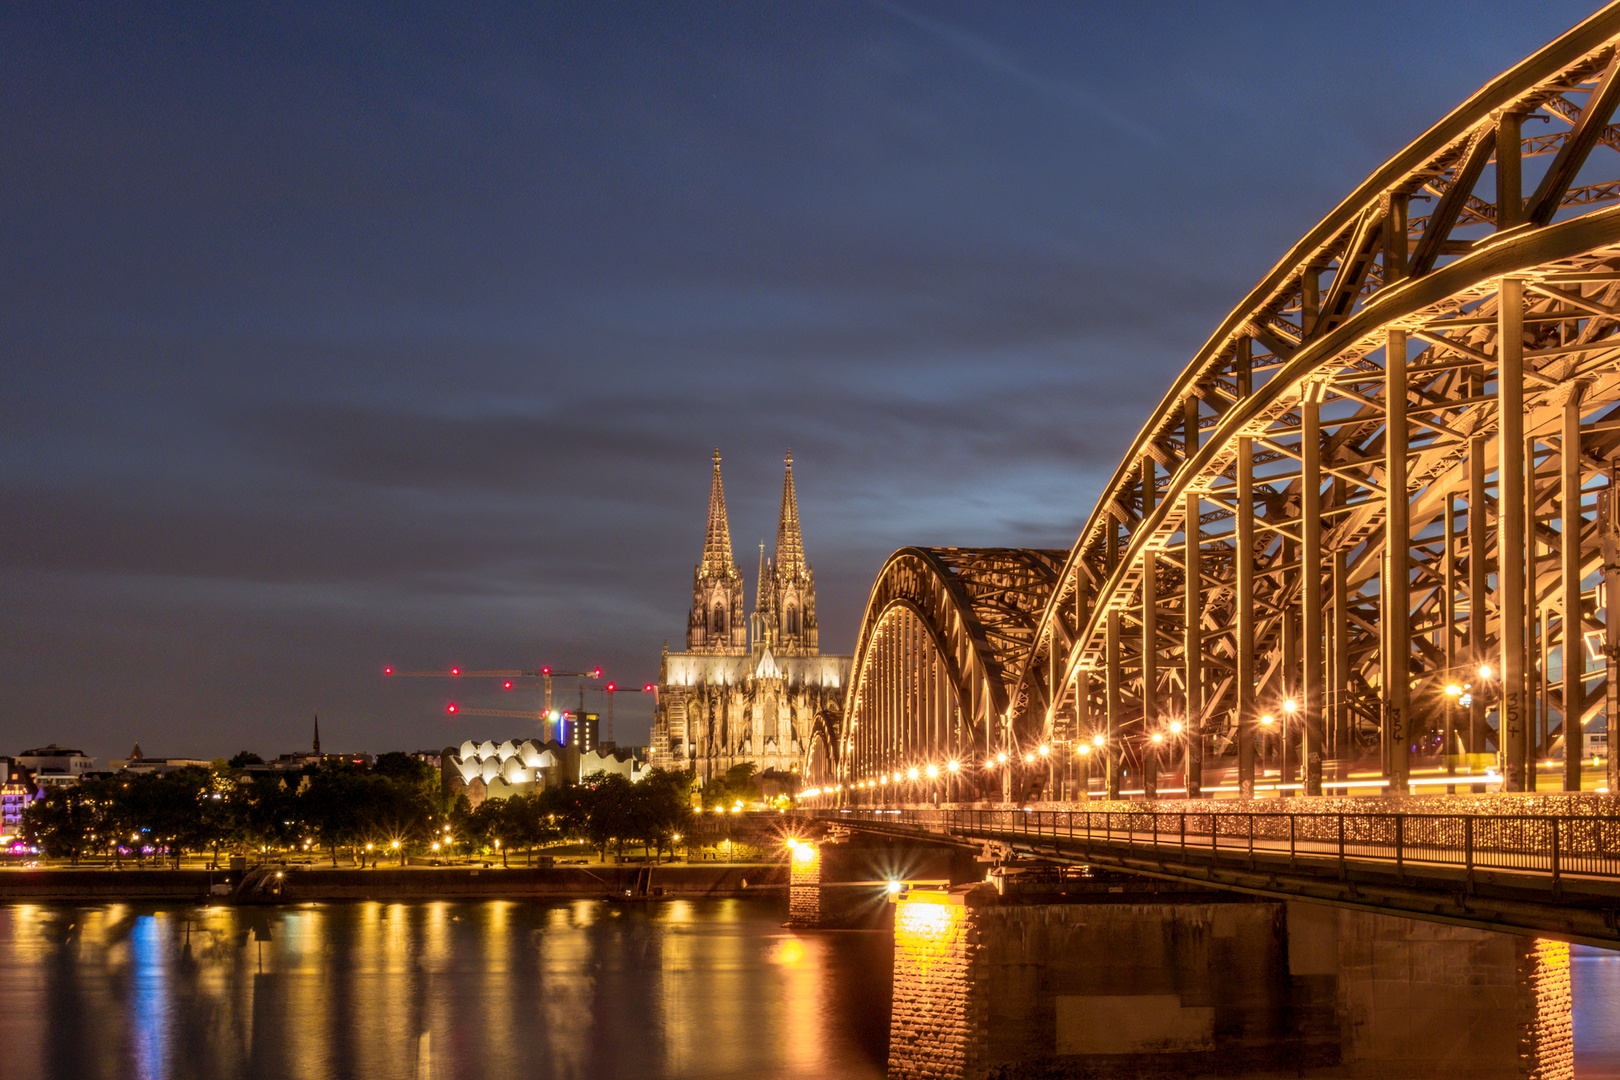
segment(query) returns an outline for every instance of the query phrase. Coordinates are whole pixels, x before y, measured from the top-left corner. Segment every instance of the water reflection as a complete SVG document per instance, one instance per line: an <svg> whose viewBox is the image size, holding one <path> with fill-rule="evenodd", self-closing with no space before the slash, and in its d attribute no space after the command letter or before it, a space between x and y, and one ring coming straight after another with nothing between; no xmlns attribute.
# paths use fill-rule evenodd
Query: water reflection
<svg viewBox="0 0 1620 1080"><path fill-rule="evenodd" d="M1571 984L1573 1003L1573 1022L1576 1052L1576 1075L1579 1080L1620 1080L1620 952L1573 945L1571 952Z"/></svg>
<svg viewBox="0 0 1620 1080"><path fill-rule="evenodd" d="M786 912L760 902L678 900L651 906L595 902L368 903L270 908L20 905L0 908L0 1015L6 1016L5 1075L70 1078L274 1077L278 1080L404 1077L807 1077L865 1080L882 1076L887 1037L890 947L885 933L796 934L780 928Z"/></svg>

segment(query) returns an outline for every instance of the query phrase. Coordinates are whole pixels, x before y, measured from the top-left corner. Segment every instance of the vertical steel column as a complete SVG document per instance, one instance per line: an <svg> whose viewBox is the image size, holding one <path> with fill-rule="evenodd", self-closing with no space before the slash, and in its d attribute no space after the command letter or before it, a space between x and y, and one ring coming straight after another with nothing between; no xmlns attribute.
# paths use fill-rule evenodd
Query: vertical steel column
<svg viewBox="0 0 1620 1080"><path fill-rule="evenodd" d="M1580 459L1581 383L1570 386L1564 405L1560 450L1561 468L1561 580L1563 595L1562 669L1563 681L1563 725L1565 752L1564 791L1579 791L1581 787L1581 764L1584 748L1583 727L1583 679L1585 660L1581 598L1581 480Z"/></svg>
<svg viewBox="0 0 1620 1080"><path fill-rule="evenodd" d="M1333 621L1330 637L1332 653L1333 737L1335 759L1341 763L1349 760L1354 749L1351 736L1353 713L1349 696L1351 681L1349 654L1350 619L1349 613L1348 560L1346 552L1336 550L1330 553L1330 585L1332 593Z"/></svg>
<svg viewBox="0 0 1620 1080"><path fill-rule="evenodd" d="M1499 232L1509 229L1520 223L1523 213L1521 155L1521 132L1522 114L1505 113L1499 118L1496 142L1496 227Z"/></svg>
<svg viewBox="0 0 1620 1080"><path fill-rule="evenodd" d="M1471 438L1468 452L1469 480L1467 521L1469 622L1468 649L1470 673L1467 681L1479 687L1470 697L1468 750L1471 755L1485 754L1487 744L1487 711L1486 688L1478 669L1487 662L1488 630L1487 570L1488 545L1485 488L1487 439L1482 435ZM1483 791L1483 786L1475 784L1475 792Z"/></svg>
<svg viewBox="0 0 1620 1080"><path fill-rule="evenodd" d="M1385 468L1386 500L1385 537L1387 573L1381 607L1388 651L1381 659L1385 701L1385 734L1389 785L1394 793L1405 794L1409 791L1411 644L1410 621L1410 507L1407 483L1408 424L1407 335L1403 330L1389 330L1386 337L1385 360Z"/></svg>
<svg viewBox="0 0 1620 1080"><path fill-rule="evenodd" d="M1599 496L1598 523L1602 563L1602 590L1605 630L1605 696L1607 733L1606 762L1606 781L1610 792L1620 791L1620 764L1615 753L1620 734L1620 528L1620 507L1616 503L1617 489L1615 473L1611 468L1608 487Z"/></svg>
<svg viewBox="0 0 1620 1080"><path fill-rule="evenodd" d="M1120 647L1120 616L1117 610L1111 609L1106 614L1106 743L1103 749L1107 760L1106 784L1108 800L1117 800L1120 796L1120 772L1123 748L1119 739L1122 716L1122 677Z"/></svg>
<svg viewBox="0 0 1620 1080"><path fill-rule="evenodd" d="M1454 681L1461 682L1456 676L1455 598L1456 594L1456 498L1454 493L1448 491L1444 498L1444 520L1441 574L1443 591L1441 595L1441 639L1439 643L1445 675L1441 688L1444 713L1443 739L1441 749L1447 775L1455 775L1454 719L1454 697L1445 691L1445 687ZM1455 788L1448 785L1447 794L1455 794Z"/></svg>
<svg viewBox="0 0 1620 1080"><path fill-rule="evenodd" d="M1202 600L1200 546L1200 500L1196 494L1185 495L1184 554L1185 564L1184 587L1184 672L1186 707L1184 734L1186 741L1186 775L1187 797L1191 799L1202 798L1201 783L1203 756L1203 739Z"/></svg>
<svg viewBox="0 0 1620 1080"><path fill-rule="evenodd" d="M1303 661L1300 692L1301 749L1304 765L1304 794L1309 797L1322 795L1323 718L1322 713L1323 653L1322 557L1319 384L1307 388L1302 404L1301 567L1301 601Z"/></svg>
<svg viewBox="0 0 1620 1080"><path fill-rule="evenodd" d="M1157 663L1157 558L1153 551L1145 551L1143 555L1141 637L1142 688L1141 695L1142 725L1141 737L1145 792L1150 799L1156 794L1158 762L1157 746L1150 738L1158 722L1157 709L1158 668ZM1156 466L1151 458L1144 458L1142 474L1142 517L1144 522L1156 507Z"/></svg>
<svg viewBox="0 0 1620 1080"><path fill-rule="evenodd" d="M1537 468L1534 436L1527 436L1525 443L1525 557L1524 638L1525 645L1524 666L1527 689L1526 703L1525 776L1526 791L1536 791L1538 778L1536 765L1546 726L1545 708L1547 699L1545 652L1547 647L1547 622L1538 599L1541 569L1538 548L1536 497Z"/></svg>
<svg viewBox="0 0 1620 1080"><path fill-rule="evenodd" d="M1238 747L1239 798L1254 798L1255 777L1254 714L1255 654L1253 453L1251 437L1237 438L1235 467L1237 475L1237 501L1234 532L1235 579L1237 618L1235 649L1236 669L1235 704Z"/></svg>
<svg viewBox="0 0 1620 1080"><path fill-rule="evenodd" d="M1501 613L1500 639L1502 691L1499 742L1505 791L1527 791L1526 770L1525 572L1526 528L1525 520L1523 350L1523 281L1504 277L1499 290L1497 357L1498 440L1498 594Z"/></svg>

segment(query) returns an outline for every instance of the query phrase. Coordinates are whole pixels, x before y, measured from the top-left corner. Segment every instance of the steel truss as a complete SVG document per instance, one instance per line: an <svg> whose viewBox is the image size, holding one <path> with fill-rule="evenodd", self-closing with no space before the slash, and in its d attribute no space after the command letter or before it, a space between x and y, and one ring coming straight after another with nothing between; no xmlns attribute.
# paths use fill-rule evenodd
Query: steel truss
<svg viewBox="0 0 1620 1080"><path fill-rule="evenodd" d="M1407 791L1415 753L1472 765L1495 753L1507 791L1534 786L1534 764L1579 724L1605 712L1616 687L1615 568L1620 559L1606 512L1620 444L1620 135L1610 124L1620 92L1620 5L1611 6L1499 77L1386 163L1297 244L1210 336L1143 427L1068 553L902 550L883 569L867 609L845 711L846 784L941 751L1021 756L1036 744L1085 745L1116 798L1126 770L1142 770L1151 796L1159 735L1178 720L1188 795L1198 796L1205 765L1233 766L1241 794L1254 794L1262 716L1283 717L1280 742L1305 794L1332 790L1345 762L1371 761L1391 791ZM1572 739L1563 783L1578 788L1582 742ZM1472 683L1466 709L1444 691L1450 682ZM1529 139L1520 128L1531 115L1548 121Z"/></svg>
<svg viewBox="0 0 1620 1080"><path fill-rule="evenodd" d="M871 592L859 637L845 707L843 782L862 792L868 784L899 783L899 776L932 766L958 783L980 783L979 772L961 767L995 752L1038 621L1068 552L1008 549L905 548L890 557Z"/></svg>

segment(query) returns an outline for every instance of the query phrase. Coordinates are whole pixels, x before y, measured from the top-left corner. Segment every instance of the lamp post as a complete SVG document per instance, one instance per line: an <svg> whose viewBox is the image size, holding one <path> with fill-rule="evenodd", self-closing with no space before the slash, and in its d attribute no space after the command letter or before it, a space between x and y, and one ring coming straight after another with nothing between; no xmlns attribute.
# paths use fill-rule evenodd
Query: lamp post
<svg viewBox="0 0 1620 1080"><path fill-rule="evenodd" d="M1289 722L1293 719L1297 709L1297 702L1292 698L1286 698L1283 704L1284 713L1281 734L1281 744L1279 774L1279 797L1286 797L1282 784L1293 780L1289 772L1288 757L1287 753L1289 740Z"/></svg>
<svg viewBox="0 0 1620 1080"><path fill-rule="evenodd" d="M1275 717L1268 713L1263 715L1258 719L1264 733L1269 733L1276 723ZM1262 762L1262 772L1264 769L1265 755L1263 743L1261 756ZM1280 788L1280 775L1281 771L1279 767L1279 790ZM1262 734L1261 739L1265 739L1266 735Z"/></svg>
<svg viewBox="0 0 1620 1080"><path fill-rule="evenodd" d="M1159 752L1164 740L1164 733L1160 731L1153 731L1150 736L1144 757L1144 797L1149 800L1156 800L1158 792L1158 776Z"/></svg>

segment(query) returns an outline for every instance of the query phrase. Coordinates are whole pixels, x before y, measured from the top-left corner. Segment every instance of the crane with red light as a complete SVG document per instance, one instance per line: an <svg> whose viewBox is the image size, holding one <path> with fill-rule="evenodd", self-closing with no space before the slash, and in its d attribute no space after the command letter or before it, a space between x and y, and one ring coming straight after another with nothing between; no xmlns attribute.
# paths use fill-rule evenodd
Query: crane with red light
<svg viewBox="0 0 1620 1080"><path fill-rule="evenodd" d="M536 670L510 669L490 669L474 670L455 667L445 670L399 670L391 666L383 669L386 676L495 678L502 680L504 689L513 689L516 679L542 679L544 688L543 711L537 714L531 711L466 707L453 702L447 706L447 713L518 718L541 722L544 741L552 741L555 736L553 724L560 719L570 719L570 713L558 713L553 707L553 678L601 679L601 668L595 668L588 671L562 671L546 666ZM612 694L630 689L610 682L596 690L609 695L607 741L612 742ZM584 714L584 681L579 684L579 713ZM655 693L654 684L646 684L641 690Z"/></svg>

